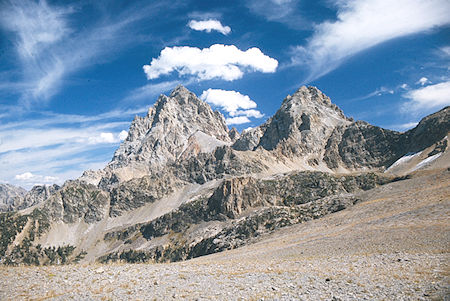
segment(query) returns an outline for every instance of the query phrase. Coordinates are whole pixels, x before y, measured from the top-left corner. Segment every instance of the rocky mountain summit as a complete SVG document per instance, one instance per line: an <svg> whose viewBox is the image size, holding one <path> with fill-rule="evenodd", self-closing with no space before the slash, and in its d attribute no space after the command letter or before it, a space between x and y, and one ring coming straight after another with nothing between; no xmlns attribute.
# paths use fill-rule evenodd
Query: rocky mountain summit
<svg viewBox="0 0 450 301"><path fill-rule="evenodd" d="M138 175L154 175L159 173L169 164L179 160L186 160L201 153L212 152L216 147L230 144L232 140L225 122L225 118L218 111L214 112L208 104L200 100L191 92L182 86L178 86L169 96L161 95L153 107L149 109L145 117L136 116L131 125L126 139L116 151L110 163L100 172L85 173L81 179L97 185L103 180L102 184L118 182L134 178Z"/></svg>
<svg viewBox="0 0 450 301"><path fill-rule="evenodd" d="M286 97L278 111L262 125L242 133L228 129L223 116L182 86L178 86L169 96L161 95L145 117L136 117L131 124L126 140L120 145L109 164L102 170L85 172L80 178L67 182L61 187L38 187L22 197L22 202L13 209L31 208L1 215L2 227L0 234L0 261L4 263L50 264L84 260L107 262L121 260L133 262L182 260L238 247L247 244L257 237L289 225L306 222L351 207L359 202L357 194L391 182L405 180L409 173L424 169L449 167L448 139L450 110L449 106L423 119L416 128L404 133L384 129L349 118L324 94L315 87L302 87L293 94ZM8 191L9 205L18 192Z"/></svg>

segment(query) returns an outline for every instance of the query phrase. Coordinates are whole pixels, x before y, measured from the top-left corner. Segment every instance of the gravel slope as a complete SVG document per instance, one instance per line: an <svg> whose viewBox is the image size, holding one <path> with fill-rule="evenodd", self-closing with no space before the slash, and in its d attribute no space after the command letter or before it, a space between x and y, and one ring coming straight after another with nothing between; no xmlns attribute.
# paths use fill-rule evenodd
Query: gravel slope
<svg viewBox="0 0 450 301"><path fill-rule="evenodd" d="M261 238L253 244L238 249L199 258L181 263L153 264L76 265L45 267L0 267L0 300L152 300L181 299L196 300L258 300L263 299L294 300L448 300L450 295L449 277L450 217L450 170L436 172L423 172L410 179L389 184L359 195L362 202L350 208L323 218L283 229Z"/></svg>

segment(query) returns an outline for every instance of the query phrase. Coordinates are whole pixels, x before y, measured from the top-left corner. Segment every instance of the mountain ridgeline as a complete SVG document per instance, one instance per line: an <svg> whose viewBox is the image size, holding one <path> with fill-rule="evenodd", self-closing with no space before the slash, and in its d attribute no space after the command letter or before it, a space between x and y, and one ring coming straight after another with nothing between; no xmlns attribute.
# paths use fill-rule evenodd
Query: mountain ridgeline
<svg viewBox="0 0 450 301"><path fill-rule="evenodd" d="M404 178L409 173L424 169L449 167L448 134L450 127L450 107L445 108L423 119L415 128L404 133L388 130L349 118L324 94L315 87L302 87L283 101L279 110L261 126L240 133L227 127L223 116L182 86L178 86L169 96L162 95L144 117L136 117L131 124L127 137L116 151L110 163L101 170L85 172L80 178L66 182L63 186L39 187L33 188L33 193L7 186L0 188L4 211L12 211L1 215L0 250L0 262L7 264L60 264L69 262L116 261L141 262L175 261L187 259L238 247L278 228L317 218L342 210L359 202L358 193Z"/></svg>

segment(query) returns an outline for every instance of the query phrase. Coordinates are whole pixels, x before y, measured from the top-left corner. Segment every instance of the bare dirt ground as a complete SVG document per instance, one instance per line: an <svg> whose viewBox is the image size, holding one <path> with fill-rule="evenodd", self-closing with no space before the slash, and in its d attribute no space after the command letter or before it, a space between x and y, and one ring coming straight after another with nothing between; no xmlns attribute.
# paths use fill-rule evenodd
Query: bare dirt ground
<svg viewBox="0 0 450 301"><path fill-rule="evenodd" d="M358 195L362 201L353 207L317 220L285 228L261 238L253 244L238 249L203 257L181 263L153 264L75 265L44 267L0 267L0 300L160 300L173 299L204 300L378 300L450 300L450 170L442 170L437 172L422 172L411 179L392 183Z"/></svg>

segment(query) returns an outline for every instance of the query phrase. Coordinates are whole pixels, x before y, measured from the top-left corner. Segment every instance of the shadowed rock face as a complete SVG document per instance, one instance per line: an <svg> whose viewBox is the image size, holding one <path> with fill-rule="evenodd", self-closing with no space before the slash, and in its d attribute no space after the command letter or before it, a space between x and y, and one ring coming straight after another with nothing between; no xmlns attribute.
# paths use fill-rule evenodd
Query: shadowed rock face
<svg viewBox="0 0 450 301"><path fill-rule="evenodd" d="M402 134L392 131L373 126L365 122L359 121L346 126L337 127L333 132L328 141L325 149L324 160L330 168L334 169L341 165L351 169L368 168L375 168L390 165L403 155L406 150L404 146L401 142Z"/></svg>
<svg viewBox="0 0 450 301"><path fill-rule="evenodd" d="M450 130L450 105L441 110L422 119L416 127L404 133L404 142L408 148L408 152L415 152L420 151L425 148L441 140L446 136L447 136Z"/></svg>
<svg viewBox="0 0 450 301"><path fill-rule="evenodd" d="M325 148L324 160L330 168L334 169L341 165L351 169L388 167L397 160L406 154L420 151L436 143L444 138L450 130L450 107L446 107L438 112L423 118L416 127L404 133L401 133L377 127L361 121L355 122L349 125L341 126L336 127L329 139ZM446 145L442 149L441 151L445 151Z"/></svg>
<svg viewBox="0 0 450 301"><path fill-rule="evenodd" d="M96 186L75 180L67 182L43 204L43 210L51 221L59 221L61 220L66 223L73 223L79 221L80 219L87 223L92 223L100 221L107 216L107 210L109 203L109 198L107 193L97 188Z"/></svg>
<svg viewBox="0 0 450 301"><path fill-rule="evenodd" d="M25 196L23 202L17 208L18 210L30 207L40 203L48 198L55 193L60 189L60 186L59 186L55 184L51 185L37 185L32 188Z"/></svg>

